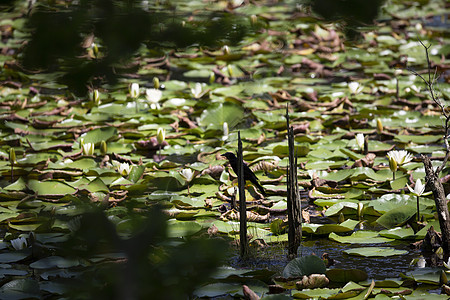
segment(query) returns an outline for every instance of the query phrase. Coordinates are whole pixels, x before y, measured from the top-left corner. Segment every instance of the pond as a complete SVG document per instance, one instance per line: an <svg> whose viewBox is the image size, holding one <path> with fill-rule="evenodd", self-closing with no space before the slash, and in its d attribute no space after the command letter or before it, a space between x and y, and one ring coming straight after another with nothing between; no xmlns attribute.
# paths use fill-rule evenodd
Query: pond
<svg viewBox="0 0 450 300"><path fill-rule="evenodd" d="M0 129L0 238L0 299L79 298L126 299L243 298L243 283L263 298L285 297L330 299L360 297L423 299L447 299L448 268L439 257L439 244L429 254L410 245L423 239L430 228L440 231L434 198L422 188L426 178L421 153L430 157L435 168L442 165L445 154L443 118L438 104L449 102L448 6L445 1L372 1L364 14L354 12L359 1L319 1L313 4L295 1L193 1L38 1L34 2L12 1L0 5L1 50ZM297 259L287 259L286 172L288 161L286 106L294 132L298 166L297 176L303 207L303 242ZM236 197L237 176L221 154L236 151L239 131L243 144L243 156L267 194L266 198L248 181L245 192L248 205L250 256L245 262L239 258L239 217L232 204ZM328 286L302 288L295 284L312 269L329 277ZM435 88L440 101L433 101L423 81L409 70L431 79L436 68L439 79ZM447 162L440 175L446 191L450 191ZM327 268L321 258L325 252L335 262ZM281 285L280 295L268 295L275 284ZM346 280L338 281L331 270L336 270ZM416 262L422 255L426 260L424 269ZM433 69L428 71L427 57Z"/></svg>

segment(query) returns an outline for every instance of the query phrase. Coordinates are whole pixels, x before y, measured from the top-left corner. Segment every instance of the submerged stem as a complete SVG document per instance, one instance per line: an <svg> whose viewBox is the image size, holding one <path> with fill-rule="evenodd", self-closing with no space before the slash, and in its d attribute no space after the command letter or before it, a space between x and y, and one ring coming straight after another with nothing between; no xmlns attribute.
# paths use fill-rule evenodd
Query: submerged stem
<svg viewBox="0 0 450 300"><path fill-rule="evenodd" d="M419 203L419 196L417 196L417 222L420 222L420 218Z"/></svg>

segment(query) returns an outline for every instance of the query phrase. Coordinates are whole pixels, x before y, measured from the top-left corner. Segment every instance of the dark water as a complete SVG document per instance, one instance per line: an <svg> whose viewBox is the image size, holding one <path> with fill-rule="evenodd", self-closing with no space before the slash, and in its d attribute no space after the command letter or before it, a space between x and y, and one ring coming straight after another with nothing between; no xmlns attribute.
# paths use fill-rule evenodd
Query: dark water
<svg viewBox="0 0 450 300"><path fill-rule="evenodd" d="M302 244L302 256L314 254L320 257L324 253L328 253L330 257L335 260L335 264L329 268L350 269L359 269L365 271L368 275L368 279L382 280L388 278L399 278L400 273L406 274L418 267L410 266L410 262L421 255L420 250L412 250L409 246L412 241L396 241L392 243L376 244L343 244L332 241L326 238L316 238L304 240ZM279 244L252 251L253 257L245 263L241 262L238 256L234 256L229 262L232 267L237 268L246 268L254 270L266 269L274 272L279 276L289 261L287 258L287 250L284 244ZM372 258L352 256L344 254L343 251L348 249L360 247L391 247L400 250L407 250L408 254L386 257L380 257Z"/></svg>

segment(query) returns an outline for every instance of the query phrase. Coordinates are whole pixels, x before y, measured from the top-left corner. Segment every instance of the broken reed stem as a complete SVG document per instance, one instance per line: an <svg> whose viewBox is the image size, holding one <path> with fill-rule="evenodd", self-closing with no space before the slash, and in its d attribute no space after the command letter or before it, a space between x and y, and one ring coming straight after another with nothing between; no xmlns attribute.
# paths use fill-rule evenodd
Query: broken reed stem
<svg viewBox="0 0 450 300"><path fill-rule="evenodd" d="M248 243L247 234L247 217L246 208L245 189L244 191L245 185L244 170L243 166L242 144L240 135L240 131L238 131L238 149L237 156L238 162L237 168L238 172L237 176L238 176L239 201L240 223L240 258L245 261L248 257L249 251L248 247L249 247Z"/></svg>
<svg viewBox="0 0 450 300"><path fill-rule="evenodd" d="M288 256L294 259L297 255L297 249L301 246L302 230L302 219L301 204L299 200L297 170L297 152L295 151L293 127L289 125L289 119L288 104L286 110L287 133L288 137L289 159L289 165L287 171L287 200L288 222Z"/></svg>

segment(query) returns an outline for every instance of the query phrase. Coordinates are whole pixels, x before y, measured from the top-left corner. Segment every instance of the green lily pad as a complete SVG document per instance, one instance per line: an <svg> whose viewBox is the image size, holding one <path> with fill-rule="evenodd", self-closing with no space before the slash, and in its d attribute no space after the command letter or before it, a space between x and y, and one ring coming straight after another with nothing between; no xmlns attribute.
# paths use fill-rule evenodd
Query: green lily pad
<svg viewBox="0 0 450 300"><path fill-rule="evenodd" d="M332 299L335 297L340 297L341 295L344 297L353 297L358 295L359 293L354 292L356 293L347 294L343 295L341 289L335 288L336 289L322 288L314 288L316 289L297 291L299 290L291 290L292 295L297 299Z"/></svg>
<svg viewBox="0 0 450 300"><path fill-rule="evenodd" d="M340 236L334 233L335 232L330 233L329 238L330 239L340 243L363 244L369 244L382 243L391 242L395 240L393 239L385 238L379 236L378 232L368 231L358 231L351 234L353 235L347 236Z"/></svg>
<svg viewBox="0 0 450 300"><path fill-rule="evenodd" d="M338 282L345 283L353 281L354 282L358 282L362 281L367 280L368 276L369 275L365 272L361 270L357 269L330 269L326 271L326 275L332 283L333 282Z"/></svg>
<svg viewBox="0 0 450 300"><path fill-rule="evenodd" d="M6 190L9 191L22 191L26 189L26 184L25 180L21 177L13 183L3 188Z"/></svg>
<svg viewBox="0 0 450 300"><path fill-rule="evenodd" d="M379 232L380 236L383 236L388 238L397 239L415 239L415 235L413 229L409 227L407 228L398 227L390 229L386 230L383 230Z"/></svg>
<svg viewBox="0 0 450 300"><path fill-rule="evenodd" d="M178 237L178 238L192 235L198 232L202 229L202 226L196 222L192 221L186 221L170 220L168 223L168 236L171 237Z"/></svg>
<svg viewBox="0 0 450 300"><path fill-rule="evenodd" d="M388 247L360 247L362 248L357 248L349 249L342 251L346 254L355 256L370 257L385 257L399 255L403 255L408 253L408 251L404 250L398 250L394 248Z"/></svg>
<svg viewBox="0 0 450 300"><path fill-rule="evenodd" d="M28 187L38 195L61 195L72 194L76 192L76 189L75 189L69 185L62 181L52 180L47 181L29 180L27 184Z"/></svg>
<svg viewBox="0 0 450 300"><path fill-rule="evenodd" d="M376 222L386 228L392 228L403 225L405 223L413 216L416 214L417 210L416 208L410 205L411 206L400 206L393 209L389 211L383 215L379 218L378 218Z"/></svg>
<svg viewBox="0 0 450 300"><path fill-rule="evenodd" d="M302 225L302 231L307 234L310 233L320 235L330 234L331 232L340 233L353 231L355 227L359 222L351 219L349 219L340 224L315 224L307 223Z"/></svg>
<svg viewBox="0 0 450 300"><path fill-rule="evenodd" d="M199 125L205 127L218 129L223 130L223 125L226 121L230 129L232 128L242 121L243 115L243 109L239 106L229 102L217 104L203 111L200 117L199 121Z"/></svg>
<svg viewBox="0 0 450 300"><path fill-rule="evenodd" d="M356 214L358 208L358 204L354 202L342 201L333 205L325 211L325 216L331 217L329 216L336 216L340 214L340 213L347 214Z"/></svg>
<svg viewBox="0 0 450 300"><path fill-rule="evenodd" d="M112 138L112 137L117 136L117 128L113 127L103 127L105 128L100 128L94 129L80 136L80 138L84 138L84 143L88 143L99 144L102 140L106 142L107 141Z"/></svg>

